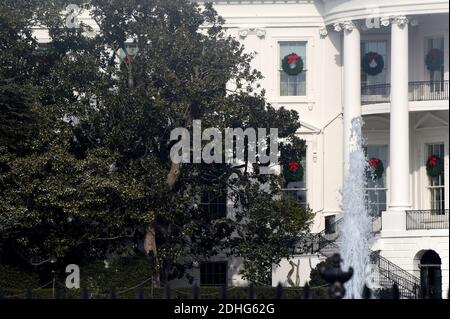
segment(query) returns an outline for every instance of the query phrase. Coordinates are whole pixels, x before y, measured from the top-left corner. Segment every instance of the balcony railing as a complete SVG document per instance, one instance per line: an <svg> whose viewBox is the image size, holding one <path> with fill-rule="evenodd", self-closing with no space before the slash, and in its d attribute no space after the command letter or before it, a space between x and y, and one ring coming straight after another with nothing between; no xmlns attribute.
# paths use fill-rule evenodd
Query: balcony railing
<svg viewBox="0 0 450 319"><path fill-rule="evenodd" d="M449 100L449 80L444 81L423 81L409 82L409 101L420 101L443 100ZM391 85L387 82L386 84L366 85L361 87L361 100L362 104L386 103L390 103L390 95Z"/></svg>
<svg viewBox="0 0 450 319"><path fill-rule="evenodd" d="M406 230L418 230L441 229L449 229L449 210L447 209L445 210L414 210L406 211Z"/></svg>

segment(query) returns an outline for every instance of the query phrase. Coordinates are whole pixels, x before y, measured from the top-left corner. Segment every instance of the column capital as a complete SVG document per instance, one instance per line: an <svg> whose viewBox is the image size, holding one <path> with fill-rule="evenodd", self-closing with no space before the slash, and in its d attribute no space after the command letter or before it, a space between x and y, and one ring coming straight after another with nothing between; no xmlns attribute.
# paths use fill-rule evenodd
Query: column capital
<svg viewBox="0 0 450 319"><path fill-rule="evenodd" d="M343 21L337 22L333 24L334 31L339 32L343 30L346 31L350 32L357 28L357 23L351 20L345 20Z"/></svg>
<svg viewBox="0 0 450 319"><path fill-rule="evenodd" d="M390 17L386 16L382 17L381 16L380 21L381 25L385 27L389 26L391 20Z"/></svg>
<svg viewBox="0 0 450 319"><path fill-rule="evenodd" d="M337 22L333 24L334 31L338 32L342 31L342 28L341 23Z"/></svg>
<svg viewBox="0 0 450 319"><path fill-rule="evenodd" d="M357 28L357 27L356 23L351 20L345 20L347 21L343 21L342 24L344 30L349 32L353 31L353 29Z"/></svg>
<svg viewBox="0 0 450 319"><path fill-rule="evenodd" d="M408 24L408 20L407 16L403 15L398 15L400 16L394 16L392 20L392 23L397 25L402 28L403 27Z"/></svg>

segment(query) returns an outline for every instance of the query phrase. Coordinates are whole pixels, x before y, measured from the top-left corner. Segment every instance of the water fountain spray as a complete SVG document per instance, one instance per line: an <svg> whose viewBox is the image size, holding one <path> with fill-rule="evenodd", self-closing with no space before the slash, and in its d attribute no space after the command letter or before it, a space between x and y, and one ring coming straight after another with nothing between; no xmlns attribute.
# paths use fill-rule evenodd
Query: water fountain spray
<svg viewBox="0 0 450 319"><path fill-rule="evenodd" d="M346 284L346 293L345 298L353 298L360 299L370 271L370 257L372 241L372 219L368 211L366 199L366 194L367 178L366 174L367 168L367 162L363 146L364 142L361 129L364 123L361 117L352 119L349 162L348 171L345 175L343 191L342 204L343 219L341 226L341 240L340 253L343 260L343 268L348 270L351 266L354 271L352 278Z"/></svg>

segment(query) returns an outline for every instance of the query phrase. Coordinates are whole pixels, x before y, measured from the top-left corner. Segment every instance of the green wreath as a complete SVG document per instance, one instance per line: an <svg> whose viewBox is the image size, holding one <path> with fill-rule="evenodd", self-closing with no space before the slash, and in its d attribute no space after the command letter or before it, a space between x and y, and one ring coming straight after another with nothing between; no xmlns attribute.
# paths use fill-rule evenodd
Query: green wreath
<svg viewBox="0 0 450 319"><path fill-rule="evenodd" d="M382 160L381 160L377 158L370 158L368 161L368 177L372 179L373 180L379 179L383 176L384 170L384 166Z"/></svg>
<svg viewBox="0 0 450 319"><path fill-rule="evenodd" d="M431 49L430 49L426 56L425 62L428 69L428 70L432 71L436 71L440 70L444 62L444 54L442 50L435 48Z"/></svg>
<svg viewBox="0 0 450 319"><path fill-rule="evenodd" d="M383 71L384 65L384 61L383 57L379 54L375 52L368 52L363 56L362 61L362 68L365 73L372 76L375 76L379 74ZM376 64L376 66L372 67L371 64L374 61Z"/></svg>
<svg viewBox="0 0 450 319"><path fill-rule="evenodd" d="M442 174L444 170L444 162L442 158L436 155L432 155L428 157L426 164L426 168L428 176L432 177L436 177Z"/></svg>
<svg viewBox="0 0 450 319"><path fill-rule="evenodd" d="M285 56L282 61L282 70L287 74L293 76L295 76L299 74L303 71L304 64L302 58L298 55L294 53Z"/></svg>
<svg viewBox="0 0 450 319"><path fill-rule="evenodd" d="M304 172L304 170L301 164L302 163L294 162L290 162L287 167L284 168L283 176L286 182L286 183L293 182L298 182L303 180Z"/></svg>

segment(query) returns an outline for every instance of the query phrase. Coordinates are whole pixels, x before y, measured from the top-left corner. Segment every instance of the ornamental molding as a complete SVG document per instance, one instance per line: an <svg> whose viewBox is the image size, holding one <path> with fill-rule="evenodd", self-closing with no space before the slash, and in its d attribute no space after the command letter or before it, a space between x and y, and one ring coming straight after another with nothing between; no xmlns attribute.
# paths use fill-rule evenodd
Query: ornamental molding
<svg viewBox="0 0 450 319"><path fill-rule="evenodd" d="M337 22L333 24L334 31L339 32L343 30L349 32L350 32L357 28L357 23L351 20L345 20L343 21Z"/></svg>
<svg viewBox="0 0 450 319"><path fill-rule="evenodd" d="M394 23L398 25L399 27L403 27L408 24L408 18L404 15L398 15L400 16L395 16L392 21L392 23Z"/></svg>
<svg viewBox="0 0 450 319"><path fill-rule="evenodd" d="M334 31L338 32L342 31L342 28L341 23L338 22L333 24Z"/></svg>
<svg viewBox="0 0 450 319"><path fill-rule="evenodd" d="M320 27L319 30L319 35L323 38L327 36L328 35L328 31L326 26L322 26L324 27Z"/></svg>
<svg viewBox="0 0 450 319"><path fill-rule="evenodd" d="M380 20L380 24L385 27L389 26L390 24L390 19L391 21L390 17L381 17Z"/></svg>
<svg viewBox="0 0 450 319"><path fill-rule="evenodd" d="M250 35L255 35L259 38L261 39L265 38L266 34L266 30L265 29L257 28L247 28L243 29L240 29L238 32L239 37L243 39Z"/></svg>
<svg viewBox="0 0 450 319"><path fill-rule="evenodd" d="M364 20L375 16L384 17L394 17L400 15L404 15L409 17L416 16L440 14L448 14L448 0L429 0L425 1L417 0L383 0L371 1L367 0L363 1L335 0L323 0L324 5L323 14L325 24L332 25L337 22L347 20Z"/></svg>
<svg viewBox="0 0 450 319"><path fill-rule="evenodd" d="M352 30L356 28L356 24L353 21L349 20L347 20L342 23L343 25L343 29L346 31L350 31L348 32L354 31Z"/></svg>

